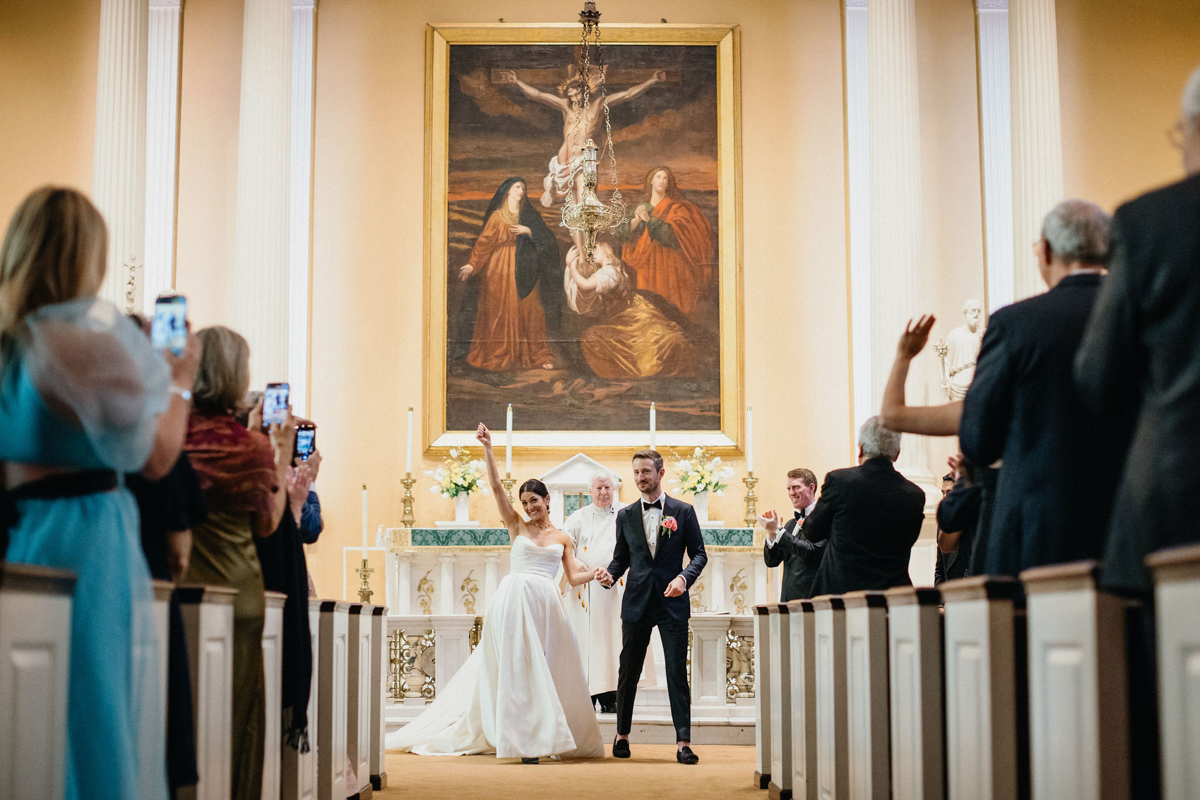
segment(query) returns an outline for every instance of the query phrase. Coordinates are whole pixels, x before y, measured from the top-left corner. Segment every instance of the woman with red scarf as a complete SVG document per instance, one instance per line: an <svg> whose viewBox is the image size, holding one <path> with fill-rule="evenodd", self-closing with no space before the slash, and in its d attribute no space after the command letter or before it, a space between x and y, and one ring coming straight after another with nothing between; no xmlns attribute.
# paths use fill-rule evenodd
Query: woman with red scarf
<svg viewBox="0 0 1200 800"><path fill-rule="evenodd" d="M633 218L622 223L616 230L617 236L625 240L622 252L623 261L637 272L637 288L657 293L691 318L695 318L699 302L711 278L714 254L712 226L699 207L685 199L677 186L673 172L665 165L650 170L645 180L644 201L635 208Z"/></svg>

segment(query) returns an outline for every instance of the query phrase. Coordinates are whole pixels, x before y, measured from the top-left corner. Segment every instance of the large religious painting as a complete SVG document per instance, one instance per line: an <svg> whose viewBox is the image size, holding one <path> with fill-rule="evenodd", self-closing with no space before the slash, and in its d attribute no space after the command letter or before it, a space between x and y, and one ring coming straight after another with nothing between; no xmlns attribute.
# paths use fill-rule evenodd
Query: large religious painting
<svg viewBox="0 0 1200 800"><path fill-rule="evenodd" d="M586 87L577 67L579 26L487 26L430 26L427 43L427 242L426 441L436 447L470 443L478 421L499 428L511 403L516 445L539 447L624 447L645 445L651 403L655 403L659 445L738 446L741 422L737 28L730 26L602 26L607 121L600 100L598 68ZM579 256L578 236L561 225L563 201L575 193L581 146L589 138L601 148L599 194L604 201L611 195L611 156L614 152L626 213L625 221L601 234L593 261ZM605 148L610 124L613 153Z"/></svg>

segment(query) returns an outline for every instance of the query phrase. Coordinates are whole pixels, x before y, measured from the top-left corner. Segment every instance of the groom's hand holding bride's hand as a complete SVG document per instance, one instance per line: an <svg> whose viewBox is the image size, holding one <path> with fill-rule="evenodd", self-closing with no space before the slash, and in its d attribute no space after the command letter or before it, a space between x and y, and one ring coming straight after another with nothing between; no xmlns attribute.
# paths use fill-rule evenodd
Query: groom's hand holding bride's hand
<svg viewBox="0 0 1200 800"><path fill-rule="evenodd" d="M606 588L611 587L614 581L611 575L606 569L598 567L595 571L594 576L597 581Z"/></svg>
<svg viewBox="0 0 1200 800"><path fill-rule="evenodd" d="M681 575L675 578L668 586L664 592L664 597L677 597L685 593L687 589L686 579Z"/></svg>

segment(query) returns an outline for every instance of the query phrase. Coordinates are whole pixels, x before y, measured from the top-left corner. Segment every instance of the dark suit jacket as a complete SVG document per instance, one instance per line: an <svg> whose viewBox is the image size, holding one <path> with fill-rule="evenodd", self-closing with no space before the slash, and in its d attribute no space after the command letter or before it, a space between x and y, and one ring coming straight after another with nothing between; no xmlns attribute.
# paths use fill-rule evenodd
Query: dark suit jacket
<svg viewBox="0 0 1200 800"><path fill-rule="evenodd" d="M700 575L708 559L697 518L693 506L665 495L662 518L674 517L679 528L668 536L666 531L659 531L654 557L650 552L643 525L640 499L619 511L616 520L617 537L612 561L607 569L615 581L628 571L621 613L621 620L632 623L640 621L654 598L661 600L663 608L672 619L683 621L690 618L690 603L688 591L674 598L663 597L663 593L672 580L682 574L689 589ZM684 569L683 558L685 551L691 562Z"/></svg>
<svg viewBox="0 0 1200 800"><path fill-rule="evenodd" d="M1112 266L1077 355L1076 374L1083 398L1102 415L1106 426L1131 426L1133 442L1121 460L1124 470L1115 499L1103 579L1114 588L1149 590L1151 581L1143 566L1143 556L1159 548L1196 541L1200 534L1194 511L1200 492L1200 316L1200 174L1141 197L1119 208L1115 215Z"/></svg>
<svg viewBox="0 0 1200 800"><path fill-rule="evenodd" d="M945 581L965 577L971 574L970 567L971 555L980 513L983 490L981 486L968 485L965 478L959 478L952 489L942 500L937 508L936 517L939 531L950 533L959 533L958 548L954 554L945 554L938 550L934 580L935 586Z"/></svg>
<svg viewBox="0 0 1200 800"><path fill-rule="evenodd" d="M767 567L775 567L782 563L784 567L780 600L784 602L807 598L824 554L826 545L825 541L815 543L808 540L801 530L797 532L798 522L794 517L786 523L773 546L764 543L764 560Z"/></svg>
<svg viewBox="0 0 1200 800"><path fill-rule="evenodd" d="M812 542L829 541L811 591L811 596L843 593L856 590L881 590L900 585L911 585L908 569L911 548L919 536L924 517L925 494L920 488L902 476L887 458L876 457L856 467L832 471L825 478L818 503L804 525L803 534Z"/></svg>
<svg viewBox="0 0 1200 800"><path fill-rule="evenodd" d="M1112 499L1119 475L1113 463L1114 435L1085 404L1073 381L1072 364L1103 279L1099 274L1079 274L1065 277L1053 290L999 310L991 317L978 360L974 379L965 398L959 433L963 455L974 464L990 464L1002 458L986 541L979 539L984 573L1015 576L1028 567L1102 557Z"/></svg>

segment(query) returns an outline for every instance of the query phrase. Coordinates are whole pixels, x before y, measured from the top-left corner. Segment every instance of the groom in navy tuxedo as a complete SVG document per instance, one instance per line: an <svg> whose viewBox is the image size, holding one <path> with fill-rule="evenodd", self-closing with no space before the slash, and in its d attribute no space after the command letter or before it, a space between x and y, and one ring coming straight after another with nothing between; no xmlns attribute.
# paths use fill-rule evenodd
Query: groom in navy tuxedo
<svg viewBox="0 0 1200 800"><path fill-rule="evenodd" d="M643 450L633 455L633 472L642 499L620 510L616 518L617 537L612 561L607 569L597 568L596 579L607 588L628 571L622 610L623 649L620 658L617 694L617 736L613 745L613 756L626 759L631 755L628 738L631 728L636 690L653 630L657 626L664 651L667 683L673 722L677 733L677 761L693 765L699 760L690 747L690 694L686 662L690 604L688 590L703 571L707 558L695 510L691 505L666 496L660 487L664 472L662 456L656 450ZM690 560L686 568L682 565L685 550Z"/></svg>

